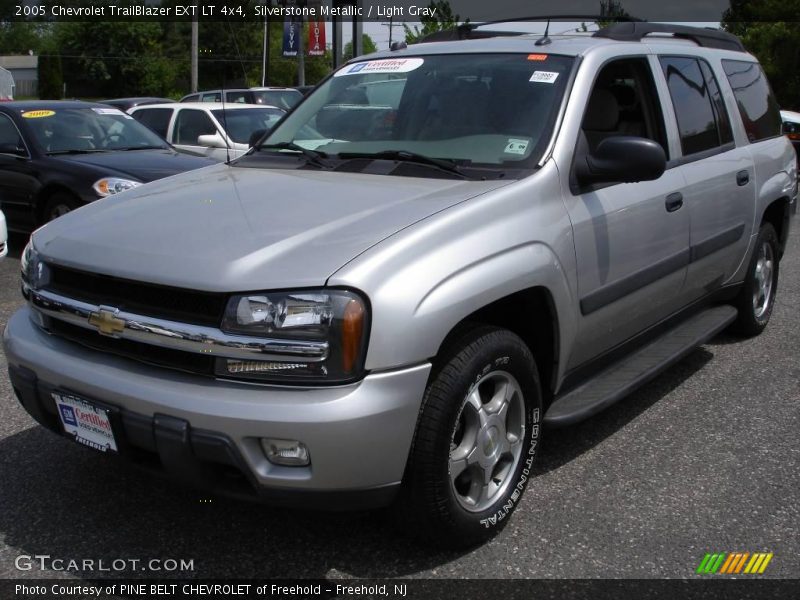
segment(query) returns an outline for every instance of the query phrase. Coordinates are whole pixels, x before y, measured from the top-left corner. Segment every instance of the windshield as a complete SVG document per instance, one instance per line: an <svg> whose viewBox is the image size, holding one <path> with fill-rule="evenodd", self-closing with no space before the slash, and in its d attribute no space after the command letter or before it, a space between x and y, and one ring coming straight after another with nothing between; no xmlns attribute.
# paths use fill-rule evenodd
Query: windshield
<svg viewBox="0 0 800 600"><path fill-rule="evenodd" d="M127 114L113 107L89 107L31 111L23 111L22 116L36 141L49 154L143 149L150 148L168 148L165 142L154 133Z"/></svg>
<svg viewBox="0 0 800 600"><path fill-rule="evenodd" d="M228 136L236 143L247 144L255 131L269 131L285 114L283 110L272 108L242 108L229 110L215 109L211 111L217 121L227 129Z"/></svg>
<svg viewBox="0 0 800 600"><path fill-rule="evenodd" d="M281 145L294 144L332 158L400 156L402 160L443 159L457 165L494 169L533 168L547 145L574 59L570 57L539 54L470 54L466 55L440 55L367 61L346 65L318 88L264 141L263 147ZM304 139L302 134L310 129L319 133L323 139Z"/></svg>
<svg viewBox="0 0 800 600"><path fill-rule="evenodd" d="M271 105L287 110L295 106L304 96L298 91L294 90L263 90L254 92L257 103Z"/></svg>

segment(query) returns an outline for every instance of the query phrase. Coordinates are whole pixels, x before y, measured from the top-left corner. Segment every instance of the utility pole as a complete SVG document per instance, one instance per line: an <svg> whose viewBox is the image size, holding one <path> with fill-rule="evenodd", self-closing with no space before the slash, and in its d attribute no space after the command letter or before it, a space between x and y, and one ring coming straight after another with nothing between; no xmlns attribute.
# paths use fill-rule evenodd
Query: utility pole
<svg viewBox="0 0 800 600"><path fill-rule="evenodd" d="M198 38L198 29L197 4L197 0L193 0L193 4L195 7L194 13L191 24L191 92L193 93L198 91Z"/></svg>
<svg viewBox="0 0 800 600"><path fill-rule="evenodd" d="M269 26L268 17L264 16L263 38L262 61L262 71L261 86L265 88L268 77L269 47Z"/></svg>

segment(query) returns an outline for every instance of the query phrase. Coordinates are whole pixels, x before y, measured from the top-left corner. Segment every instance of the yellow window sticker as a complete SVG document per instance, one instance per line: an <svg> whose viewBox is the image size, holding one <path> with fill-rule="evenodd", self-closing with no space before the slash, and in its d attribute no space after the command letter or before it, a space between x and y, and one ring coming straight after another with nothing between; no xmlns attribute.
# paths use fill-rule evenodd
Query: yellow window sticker
<svg viewBox="0 0 800 600"><path fill-rule="evenodd" d="M22 113L21 116L24 118L30 118L28 119L37 118L41 118L50 117L56 114L55 111L49 110L34 110L32 111L27 111Z"/></svg>

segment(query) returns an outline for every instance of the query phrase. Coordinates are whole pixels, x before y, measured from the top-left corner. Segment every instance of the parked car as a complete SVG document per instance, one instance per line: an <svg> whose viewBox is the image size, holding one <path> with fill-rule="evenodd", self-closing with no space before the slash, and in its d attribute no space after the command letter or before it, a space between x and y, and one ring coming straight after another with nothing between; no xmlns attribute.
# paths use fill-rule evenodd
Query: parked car
<svg viewBox="0 0 800 600"><path fill-rule="evenodd" d="M286 110L293 108L303 98L303 94L293 88L271 87L256 87L241 89L225 89L225 103L260 104L274 106ZM181 98L180 102L221 102L223 89L200 92L187 95Z"/></svg>
<svg viewBox="0 0 800 600"><path fill-rule="evenodd" d="M800 113L798 112L782 110L780 113L783 123L783 131L792 143L798 157L798 162L800 162Z"/></svg>
<svg viewBox="0 0 800 600"><path fill-rule="evenodd" d="M6 223L4 215L2 211L0 211L0 259L6 256L8 252L8 237Z"/></svg>
<svg viewBox="0 0 800 600"><path fill-rule="evenodd" d="M0 104L0 208L4 211L11 229L30 230L89 202L136 187L143 183L185 171L211 165L217 161L179 153L129 115L103 104L72 101L31 101Z"/></svg>
<svg viewBox="0 0 800 600"><path fill-rule="evenodd" d="M100 101L100 103L112 106L124 112L128 112L132 108L152 104L170 103L174 101L168 98L150 97L132 97L130 98L120 98Z"/></svg>
<svg viewBox="0 0 800 600"><path fill-rule="evenodd" d="M304 85L302 86L295 86L293 89L297 90L299 92L304 96L306 96L317 86L311 85Z"/></svg>
<svg viewBox="0 0 800 600"><path fill-rule="evenodd" d="M257 132L263 134L283 117L284 111L276 107L233 103L225 106L206 103L172 103L145 106L131 109L131 115L180 150L221 160L237 158L249 150L251 137Z"/></svg>
<svg viewBox="0 0 800 600"><path fill-rule="evenodd" d="M758 62L730 33L638 21L612 25L589 36L553 36L543 46L536 35L475 39L431 43L360 57L340 68L240 160L149 185L58 220L36 231L21 260L27 305L8 320L3 340L11 381L24 408L42 425L102 452L115 452L202 488L297 506L362 508L397 503L411 530L457 548L485 541L508 523L534 473L544 425L565 426L585 419L613 404L730 325L746 337L762 332L769 322L798 191L794 153L782 131L778 108ZM396 110L381 92L375 118L351 119L348 137L306 140L327 107L372 81L403 81ZM742 403L741 429L752 408Z"/></svg>

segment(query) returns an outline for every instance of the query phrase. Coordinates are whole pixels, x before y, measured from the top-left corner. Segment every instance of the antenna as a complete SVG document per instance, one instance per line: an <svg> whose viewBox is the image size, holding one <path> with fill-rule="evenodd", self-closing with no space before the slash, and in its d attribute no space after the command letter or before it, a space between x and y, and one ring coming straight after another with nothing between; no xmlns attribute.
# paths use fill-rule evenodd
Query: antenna
<svg viewBox="0 0 800 600"><path fill-rule="evenodd" d="M231 160L230 151L228 128L226 116L225 98L226 94L225 88L226 86L225 64L223 62L223 79L221 93L222 109L222 113L224 133L224 139L226 151L226 165L230 164Z"/></svg>
<svg viewBox="0 0 800 600"><path fill-rule="evenodd" d="M548 17L545 31L543 37L537 40L535 43L536 46L541 46L545 45L550 44L552 40L548 37L549 30L549 26L551 21Z"/></svg>

